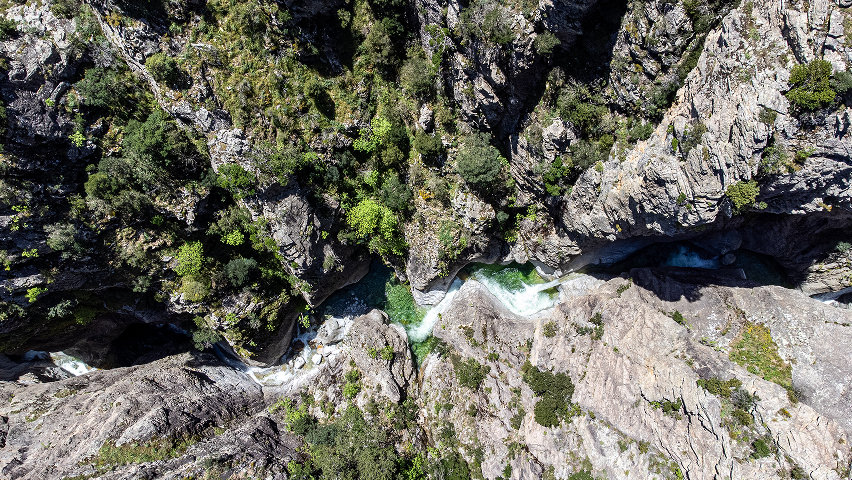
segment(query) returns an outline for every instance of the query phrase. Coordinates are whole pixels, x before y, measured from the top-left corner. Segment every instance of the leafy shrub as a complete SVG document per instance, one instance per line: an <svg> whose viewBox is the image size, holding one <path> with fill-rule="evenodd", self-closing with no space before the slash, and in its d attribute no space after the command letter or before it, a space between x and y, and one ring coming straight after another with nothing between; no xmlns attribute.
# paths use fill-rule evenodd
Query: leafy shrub
<svg viewBox="0 0 852 480"><path fill-rule="evenodd" d="M187 176L196 173L201 166L198 150L190 141L185 131L178 126L162 109L156 109L142 122L132 120L128 122L122 144L122 153L127 160L133 177L147 188L161 185L164 179ZM99 167L99 172L104 170Z"/></svg>
<svg viewBox="0 0 852 480"><path fill-rule="evenodd" d="M94 67L86 70L82 79L75 84L75 89L80 95L84 106L109 112L126 119L143 103L142 92L135 77L127 71L121 71L99 67Z"/></svg>
<svg viewBox="0 0 852 480"><path fill-rule="evenodd" d="M393 211L402 214L406 214L411 205L413 194L409 186L404 182L400 181L399 175L394 172L389 172L385 174L383 183L377 194L381 204L385 205Z"/></svg>
<svg viewBox="0 0 852 480"><path fill-rule="evenodd" d="M539 55L547 56L552 54L555 47L559 46L561 42L554 34L548 31L546 31L537 35L534 40L534 47Z"/></svg>
<svg viewBox="0 0 852 480"><path fill-rule="evenodd" d="M691 150L700 144L702 136L707 131L707 127L700 121L693 121L684 131L681 137L680 146L681 153L683 158L686 158Z"/></svg>
<svg viewBox="0 0 852 480"><path fill-rule="evenodd" d="M513 41L514 35L508 13L499 3L491 2L484 0L477 0L469 3L468 7L461 12L460 21L458 28L466 40L477 39L484 40L499 46L507 45Z"/></svg>
<svg viewBox="0 0 852 480"><path fill-rule="evenodd" d="M367 62L374 67L382 74L387 77L396 69L399 64L399 49L393 38L399 24L395 19L386 18L373 24L360 48Z"/></svg>
<svg viewBox="0 0 852 480"><path fill-rule="evenodd" d="M44 228L47 234L46 244L54 251L64 251L69 250L76 246L76 229L73 224L67 223L59 224L49 225Z"/></svg>
<svg viewBox="0 0 852 480"><path fill-rule="evenodd" d="M404 240L399 230L397 217L389 208L371 199L364 199L348 212L347 221L354 230L356 237L368 240L370 249L381 254L391 253L396 254L402 254L405 246Z"/></svg>
<svg viewBox="0 0 852 480"><path fill-rule="evenodd" d="M544 336L548 338L552 338L556 335L558 328L554 321L546 323L543 327L543 332Z"/></svg>
<svg viewBox="0 0 852 480"><path fill-rule="evenodd" d="M0 40L6 40L15 36L18 34L17 23L11 20L4 18L0 18Z"/></svg>
<svg viewBox="0 0 852 480"><path fill-rule="evenodd" d="M558 155L550 164L542 176L546 192L550 195L555 196L561 196L568 188L567 184L574 165L571 158L564 159Z"/></svg>
<svg viewBox="0 0 852 480"><path fill-rule="evenodd" d="M466 138L457 155L457 168L460 175L468 185L477 190L484 191L495 184L501 176L502 169L506 161L500 153L491 143L491 135L484 133L477 133Z"/></svg>
<svg viewBox="0 0 852 480"><path fill-rule="evenodd" d="M400 82L403 88L416 98L425 99L431 97L433 92L435 79L432 70L431 62L427 60L420 50L419 52L409 57L403 65L400 71Z"/></svg>
<svg viewBox="0 0 852 480"><path fill-rule="evenodd" d="M733 205L734 213L740 213L752 206L756 206L755 201L759 193L759 187L754 179L749 181L740 181L729 186L726 191L726 195L731 201ZM757 206L760 208L762 204Z"/></svg>
<svg viewBox="0 0 852 480"><path fill-rule="evenodd" d="M218 173L218 185L223 188L231 192L235 199L242 199L256 194L255 187L256 181L255 176L240 165L236 163L230 163L220 166Z"/></svg>
<svg viewBox="0 0 852 480"><path fill-rule="evenodd" d="M753 418L749 413L742 409L736 408L730 413L738 423L744 426L748 426L753 424Z"/></svg>
<svg viewBox="0 0 852 480"><path fill-rule="evenodd" d="M257 272L258 264L255 259L239 257L229 261L226 265L224 270L230 284L236 287L241 287L249 282Z"/></svg>
<svg viewBox="0 0 852 480"><path fill-rule="evenodd" d="M361 390L362 387L360 381L360 372L355 369L351 369L346 373L345 378L346 382L342 390L344 398L349 399L354 399Z"/></svg>
<svg viewBox="0 0 852 480"><path fill-rule="evenodd" d="M566 119L579 129L586 138L592 137L597 138L603 133L600 128L604 118L609 112L604 99L599 95L593 94L587 85L569 85L561 91L557 100L557 108L562 118Z"/></svg>
<svg viewBox="0 0 852 480"><path fill-rule="evenodd" d="M831 80L831 86L839 96L843 96L851 92L852 92L852 71L848 70L844 71L839 71L834 73Z"/></svg>
<svg viewBox="0 0 852 480"><path fill-rule="evenodd" d="M723 381L715 376L709 379L699 379L696 384L714 395L725 398L729 398L734 390L742 386L741 381L735 378L725 381Z"/></svg>
<svg viewBox="0 0 852 480"><path fill-rule="evenodd" d="M176 257L177 261L175 272L181 276L191 276L200 273L204 260L203 251L203 247L200 242L196 241L183 244L179 249Z"/></svg>
<svg viewBox="0 0 852 480"><path fill-rule="evenodd" d="M421 130L417 130L414 136L413 142L413 146L416 151L421 154L423 161L428 164L437 164L444 152L444 147L440 135L431 135Z"/></svg>
<svg viewBox="0 0 852 480"><path fill-rule="evenodd" d="M643 141L648 139L652 135L655 128L654 124L650 122L640 121L633 121L628 131L628 141L630 142Z"/></svg>
<svg viewBox="0 0 852 480"><path fill-rule="evenodd" d="M479 388L485 377L490 371L490 366L483 366L473 358L468 358L467 360L453 359L453 364L457 379L460 385L475 390Z"/></svg>
<svg viewBox="0 0 852 480"><path fill-rule="evenodd" d="M540 397L534 408L534 415L536 422L545 427L557 426L562 420L567 419L570 414L569 406L574 392L574 385L569 375L565 373L554 373L541 370L527 362L523 367L523 379L529 386L536 397Z"/></svg>
<svg viewBox="0 0 852 480"><path fill-rule="evenodd" d="M48 291L48 289L44 287L30 287L26 292L26 297L29 303L35 303L40 296Z"/></svg>
<svg viewBox="0 0 852 480"><path fill-rule="evenodd" d="M184 277L181 282L181 285L179 291L188 302L200 302L206 298L210 292L208 286L194 277Z"/></svg>
<svg viewBox="0 0 852 480"><path fill-rule="evenodd" d="M382 117L376 116L371 121L370 129L362 129L359 138L354 141L353 148L358 151L371 153L375 151L386 142L393 126L391 122Z"/></svg>
<svg viewBox="0 0 852 480"><path fill-rule="evenodd" d="M164 53L160 52L152 55L146 59L145 66L154 79L158 82L164 83L170 87L176 89L181 87L184 80L184 75L177 62L174 58Z"/></svg>
<svg viewBox="0 0 852 480"><path fill-rule="evenodd" d="M758 459L766 457L772 454L773 450L767 442L767 441L761 438L758 438L753 441L751 445L752 449L752 458Z"/></svg>
<svg viewBox="0 0 852 480"><path fill-rule="evenodd" d="M51 12L56 16L60 18L70 19L78 14L82 5L82 0L55 0L51 3L50 8Z"/></svg>
<svg viewBox="0 0 852 480"><path fill-rule="evenodd" d="M222 337L214 329L206 328L200 328L194 331L192 337L194 346L197 350L202 351L213 346L216 343L222 340Z"/></svg>
<svg viewBox="0 0 852 480"><path fill-rule="evenodd" d="M805 111L815 110L829 106L835 99L836 93L831 86L832 66L830 62L820 59L815 59L807 64L796 65L791 69L789 83L791 88L785 95L795 108Z"/></svg>

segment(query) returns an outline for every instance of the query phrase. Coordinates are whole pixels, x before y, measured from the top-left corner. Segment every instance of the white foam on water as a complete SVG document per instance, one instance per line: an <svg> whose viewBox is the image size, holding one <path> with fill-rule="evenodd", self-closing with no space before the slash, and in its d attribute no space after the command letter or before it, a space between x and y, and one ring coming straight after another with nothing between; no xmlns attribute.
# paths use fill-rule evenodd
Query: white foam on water
<svg viewBox="0 0 852 480"><path fill-rule="evenodd" d="M97 368L92 367L76 357L71 356L60 351L61 352L51 352L50 357L56 365L75 376L79 376L97 370Z"/></svg>
<svg viewBox="0 0 852 480"><path fill-rule="evenodd" d="M837 301L838 298L848 293L852 292L852 287L847 287L837 291L820 294L813 295L811 298L818 300L828 305L835 306L841 306L841 303Z"/></svg>
<svg viewBox="0 0 852 480"><path fill-rule="evenodd" d="M256 367L248 365L216 346L214 348L217 356L233 368L247 374L253 381L263 386L279 387L309 378L325 363L340 350L339 344L329 345L320 344L315 342L318 332L318 327L302 332L293 339L291 343L299 341L305 346L300 352L290 356L285 355L275 365L268 367ZM334 319L343 330L344 336L353 319L352 315L347 317ZM320 361L313 361L316 357Z"/></svg>
<svg viewBox="0 0 852 480"><path fill-rule="evenodd" d="M665 266L694 268L713 269L719 269L719 262L717 258L707 259L703 258L696 252L691 250L681 245L676 251L669 255L663 265Z"/></svg>
<svg viewBox="0 0 852 480"><path fill-rule="evenodd" d="M429 309L419 323L415 325L411 325L406 328L410 343L418 343L426 340L432 333L434 327L444 312L448 309L457 293L463 283L464 282L458 277L454 279L444 297L440 302Z"/></svg>
<svg viewBox="0 0 852 480"><path fill-rule="evenodd" d="M529 316L552 307L558 302L558 294L545 292L563 283L564 279L558 279L550 282L530 285L522 282L523 288L516 290L510 290L487 276L477 276L473 273L475 280L482 284L512 312L521 316Z"/></svg>
<svg viewBox="0 0 852 480"><path fill-rule="evenodd" d="M24 362L45 361L52 361L58 367L75 376L79 376L97 370L97 368L92 367L76 357L71 356L63 352L56 352L36 351L32 350L26 352L23 356Z"/></svg>

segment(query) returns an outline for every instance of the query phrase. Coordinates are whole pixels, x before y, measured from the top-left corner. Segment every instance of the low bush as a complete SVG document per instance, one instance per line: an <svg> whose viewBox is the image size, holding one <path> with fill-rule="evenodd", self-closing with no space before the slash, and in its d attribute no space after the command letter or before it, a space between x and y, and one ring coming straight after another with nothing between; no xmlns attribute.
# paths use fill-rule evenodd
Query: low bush
<svg viewBox="0 0 852 480"><path fill-rule="evenodd" d="M463 361L460 359L453 358L453 364L457 379L460 385L474 390L478 389L488 373L490 372L490 366L484 366L473 358L469 358Z"/></svg>
<svg viewBox="0 0 852 480"><path fill-rule="evenodd" d="M243 286L250 282L258 271L258 264L255 259L239 257L231 260L227 263L224 270L230 284L238 288Z"/></svg>
<svg viewBox="0 0 852 480"><path fill-rule="evenodd" d="M428 164L434 165L438 164L444 152L444 147L440 136L436 134L429 134L419 129L414 135L413 144L414 149L420 154L424 162Z"/></svg>
<svg viewBox="0 0 852 480"><path fill-rule="evenodd" d="M556 426L563 420L567 420L570 414L571 399L574 392L574 385L569 375L565 373L554 373L541 370L527 362L523 367L523 379L531 389L536 397L540 397L534 408L534 415L536 422L543 426L548 427Z"/></svg>
<svg viewBox="0 0 852 480"><path fill-rule="evenodd" d="M732 202L734 213L738 214L753 206L760 208L763 204L756 204L755 201L760 191L757 183L754 179L749 181L740 181L728 187L725 194Z"/></svg>
<svg viewBox="0 0 852 480"><path fill-rule="evenodd" d="M235 199L242 199L254 195L255 193L256 180L255 176L240 165L235 163L224 164L219 168L217 180L219 186L231 192Z"/></svg>
<svg viewBox="0 0 852 480"><path fill-rule="evenodd" d="M200 242L196 241L183 244L179 249L176 256L177 263L174 271L181 276L189 276L196 275L200 272L204 262L203 247Z"/></svg>
<svg viewBox="0 0 852 480"><path fill-rule="evenodd" d="M546 31L537 35L534 40L534 47L539 55L547 56L552 54L555 48L561 44L560 40L552 32Z"/></svg>
<svg viewBox="0 0 852 480"><path fill-rule="evenodd" d="M830 62L820 59L815 59L807 64L794 65L790 73L789 83L791 88L785 95L795 108L802 111L812 111L829 106L834 101L836 93L831 84L831 79L833 67Z"/></svg>
<svg viewBox="0 0 852 480"><path fill-rule="evenodd" d="M400 82L404 89L416 98L425 99L432 97L434 89L435 78L432 72L432 65L420 51L409 57L403 65L400 71Z"/></svg>
<svg viewBox="0 0 852 480"><path fill-rule="evenodd" d="M482 192L494 186L501 177L503 166L506 161L497 149L491 143L491 136L486 133L478 133L465 138L456 158L458 172L464 181L473 189Z"/></svg>
<svg viewBox="0 0 852 480"><path fill-rule="evenodd" d="M177 61L172 57L164 53L160 52L152 55L146 59L145 66L153 78L158 82L164 83L171 88L178 89L183 87L185 73L180 68Z"/></svg>

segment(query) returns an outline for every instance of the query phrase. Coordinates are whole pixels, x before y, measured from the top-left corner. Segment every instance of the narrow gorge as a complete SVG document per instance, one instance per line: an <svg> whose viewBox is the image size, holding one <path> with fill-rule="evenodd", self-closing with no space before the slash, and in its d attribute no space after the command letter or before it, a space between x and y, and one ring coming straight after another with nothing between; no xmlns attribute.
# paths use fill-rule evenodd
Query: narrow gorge
<svg viewBox="0 0 852 480"><path fill-rule="evenodd" d="M4 0L0 12L0 478L19 479L620 479L852 479L852 2L845 0L550 0L506 2L475 0Z"/></svg>

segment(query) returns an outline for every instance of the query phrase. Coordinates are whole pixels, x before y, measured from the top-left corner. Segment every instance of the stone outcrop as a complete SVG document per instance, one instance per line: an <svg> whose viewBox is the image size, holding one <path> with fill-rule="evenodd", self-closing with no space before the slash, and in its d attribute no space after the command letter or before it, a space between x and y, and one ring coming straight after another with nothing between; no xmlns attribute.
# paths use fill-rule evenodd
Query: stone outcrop
<svg viewBox="0 0 852 480"><path fill-rule="evenodd" d="M5 399L0 419L0 472L7 478L59 478L78 475L103 475L107 478L176 477L202 474L213 464L251 471L283 472L287 461L298 457L299 440L282 433L265 412L262 389L247 376L223 365L214 356L183 354L140 366L93 372L84 376L25 387L7 382L0 383L0 393ZM107 455L110 447L132 451L135 446L157 446L158 442L184 443L153 462L124 464Z"/></svg>
<svg viewBox="0 0 852 480"><path fill-rule="evenodd" d="M498 300L473 281L466 283L434 331L462 358L472 358L490 369L481 386L475 390L460 386L451 360L431 355L424 364L422 398L428 429L436 431L451 423L468 452L480 447L485 454L481 469L486 478L496 477L510 464L513 478L536 477L548 470L561 478L585 468L608 478L648 478L653 473L675 477L678 470L686 478L773 478L797 466L813 478L840 478L851 458L847 439L852 432L842 406L848 404L850 378L839 339L852 335L852 317L840 310L778 287L744 288L695 284L674 279L662 272L635 271L635 280L615 279L584 292L575 292L555 309L533 318L518 318L501 307ZM755 375L728 359L732 343L750 323L767 326L782 358L791 363L793 386L802 396L793 404L784 389ZM574 381L574 414L556 427L547 428L535 422L536 397L522 378L521 367L527 361L540 369L568 373ZM741 429L729 430L730 412L718 398L699 386L697 380L737 378L756 401L749 414L753 416L755 433L768 437L779 455L752 460L750 441ZM601 335L581 333L597 313L602 321ZM679 402L676 411L665 413L660 405L667 401ZM687 322L679 326L668 313L680 310ZM430 406L451 403L457 408L443 412Z"/></svg>

